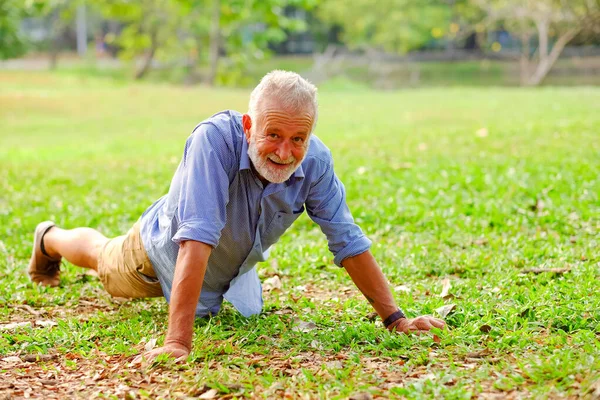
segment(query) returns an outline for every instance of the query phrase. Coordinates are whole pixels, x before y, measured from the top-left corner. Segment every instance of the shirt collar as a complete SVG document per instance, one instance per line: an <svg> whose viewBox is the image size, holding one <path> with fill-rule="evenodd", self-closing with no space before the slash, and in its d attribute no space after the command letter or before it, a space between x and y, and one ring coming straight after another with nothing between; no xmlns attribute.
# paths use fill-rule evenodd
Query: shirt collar
<svg viewBox="0 0 600 400"><path fill-rule="evenodd" d="M245 135L242 135L242 149L240 159L240 163L239 167L240 171L243 170L248 169L246 170L251 170L251 163L248 154L248 143L246 139Z"/></svg>

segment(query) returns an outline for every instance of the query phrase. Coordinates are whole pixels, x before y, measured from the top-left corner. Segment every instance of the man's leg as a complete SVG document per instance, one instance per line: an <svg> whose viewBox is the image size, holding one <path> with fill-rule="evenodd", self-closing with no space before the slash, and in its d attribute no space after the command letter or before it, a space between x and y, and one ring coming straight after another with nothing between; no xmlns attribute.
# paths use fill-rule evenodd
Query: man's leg
<svg viewBox="0 0 600 400"><path fill-rule="evenodd" d="M33 281L47 286L59 286L60 264L62 256L75 265L96 270L99 278L107 292L115 297L141 298L162 296L162 289L146 252L141 238L139 221L124 235L109 239L94 229L88 228L78 228L70 230L59 229L51 221L40 223L36 229L34 240L34 249L29 269L29 273Z"/></svg>
<svg viewBox="0 0 600 400"><path fill-rule="evenodd" d="M57 286L59 282L61 260L63 256L74 265L97 270L97 261L99 253L109 239L94 229L88 228L78 228L70 230L66 230L56 227L52 222L48 221L37 225L34 237L33 253L29 266L29 275L34 282L49 286Z"/></svg>
<svg viewBox="0 0 600 400"><path fill-rule="evenodd" d="M58 258L63 257L72 264L82 267L97 270L98 255L102 248L109 240L108 238L92 228L84 227L66 230L54 226L44 235L43 240L44 246L47 253L51 258Z"/></svg>

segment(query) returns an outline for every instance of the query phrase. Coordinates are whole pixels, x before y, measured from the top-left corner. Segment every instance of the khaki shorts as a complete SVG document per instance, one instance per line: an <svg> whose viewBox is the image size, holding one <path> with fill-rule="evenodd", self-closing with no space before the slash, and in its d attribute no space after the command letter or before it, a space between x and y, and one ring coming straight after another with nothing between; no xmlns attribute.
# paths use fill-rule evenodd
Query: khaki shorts
<svg viewBox="0 0 600 400"><path fill-rule="evenodd" d="M140 221L138 220L126 235L120 236L109 240L98 255L98 275L106 291L114 297L134 298L157 297L164 295L142 242L140 231Z"/></svg>

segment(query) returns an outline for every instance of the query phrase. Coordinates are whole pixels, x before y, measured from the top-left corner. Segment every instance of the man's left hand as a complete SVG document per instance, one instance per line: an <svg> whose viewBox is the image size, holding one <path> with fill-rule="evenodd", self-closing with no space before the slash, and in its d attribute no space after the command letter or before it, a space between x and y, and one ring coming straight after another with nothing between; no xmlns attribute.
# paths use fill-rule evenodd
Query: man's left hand
<svg viewBox="0 0 600 400"><path fill-rule="evenodd" d="M163 346L146 352L137 356L132 362L134 364L141 364L144 362L153 362L158 356L162 354L166 354L174 359L178 362L182 362L186 359L190 352L190 351L187 347L177 343L167 343Z"/></svg>
<svg viewBox="0 0 600 400"><path fill-rule="evenodd" d="M420 316L415 318L402 318L398 320L391 324L388 328L391 331L401 332L407 334L413 332L426 332L434 328L444 329L446 323L442 320L429 316Z"/></svg>

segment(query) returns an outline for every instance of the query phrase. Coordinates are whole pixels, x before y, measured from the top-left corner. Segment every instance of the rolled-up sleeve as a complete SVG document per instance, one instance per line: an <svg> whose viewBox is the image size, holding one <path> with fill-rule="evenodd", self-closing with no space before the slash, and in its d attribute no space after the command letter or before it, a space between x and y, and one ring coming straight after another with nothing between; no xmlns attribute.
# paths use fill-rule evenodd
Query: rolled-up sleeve
<svg viewBox="0 0 600 400"><path fill-rule="evenodd" d="M227 172L231 167L232 162L231 157L232 152L223 135L217 128L209 124L203 124L198 127L187 140L181 165L182 171L177 214L178 220L177 231L172 240L177 243L188 240L200 241L214 247L218 245L221 233L226 221L226 207L229 199L228 194L229 181Z"/></svg>
<svg viewBox="0 0 600 400"><path fill-rule="evenodd" d="M311 219L319 225L322 231L327 237L329 249L334 256L334 263L341 267L342 260L362 253L370 249L371 242L364 234L359 226L355 224L351 213L346 203L345 188L334 172L332 163L326 166L324 174L312 185L306 203L307 212Z"/></svg>

